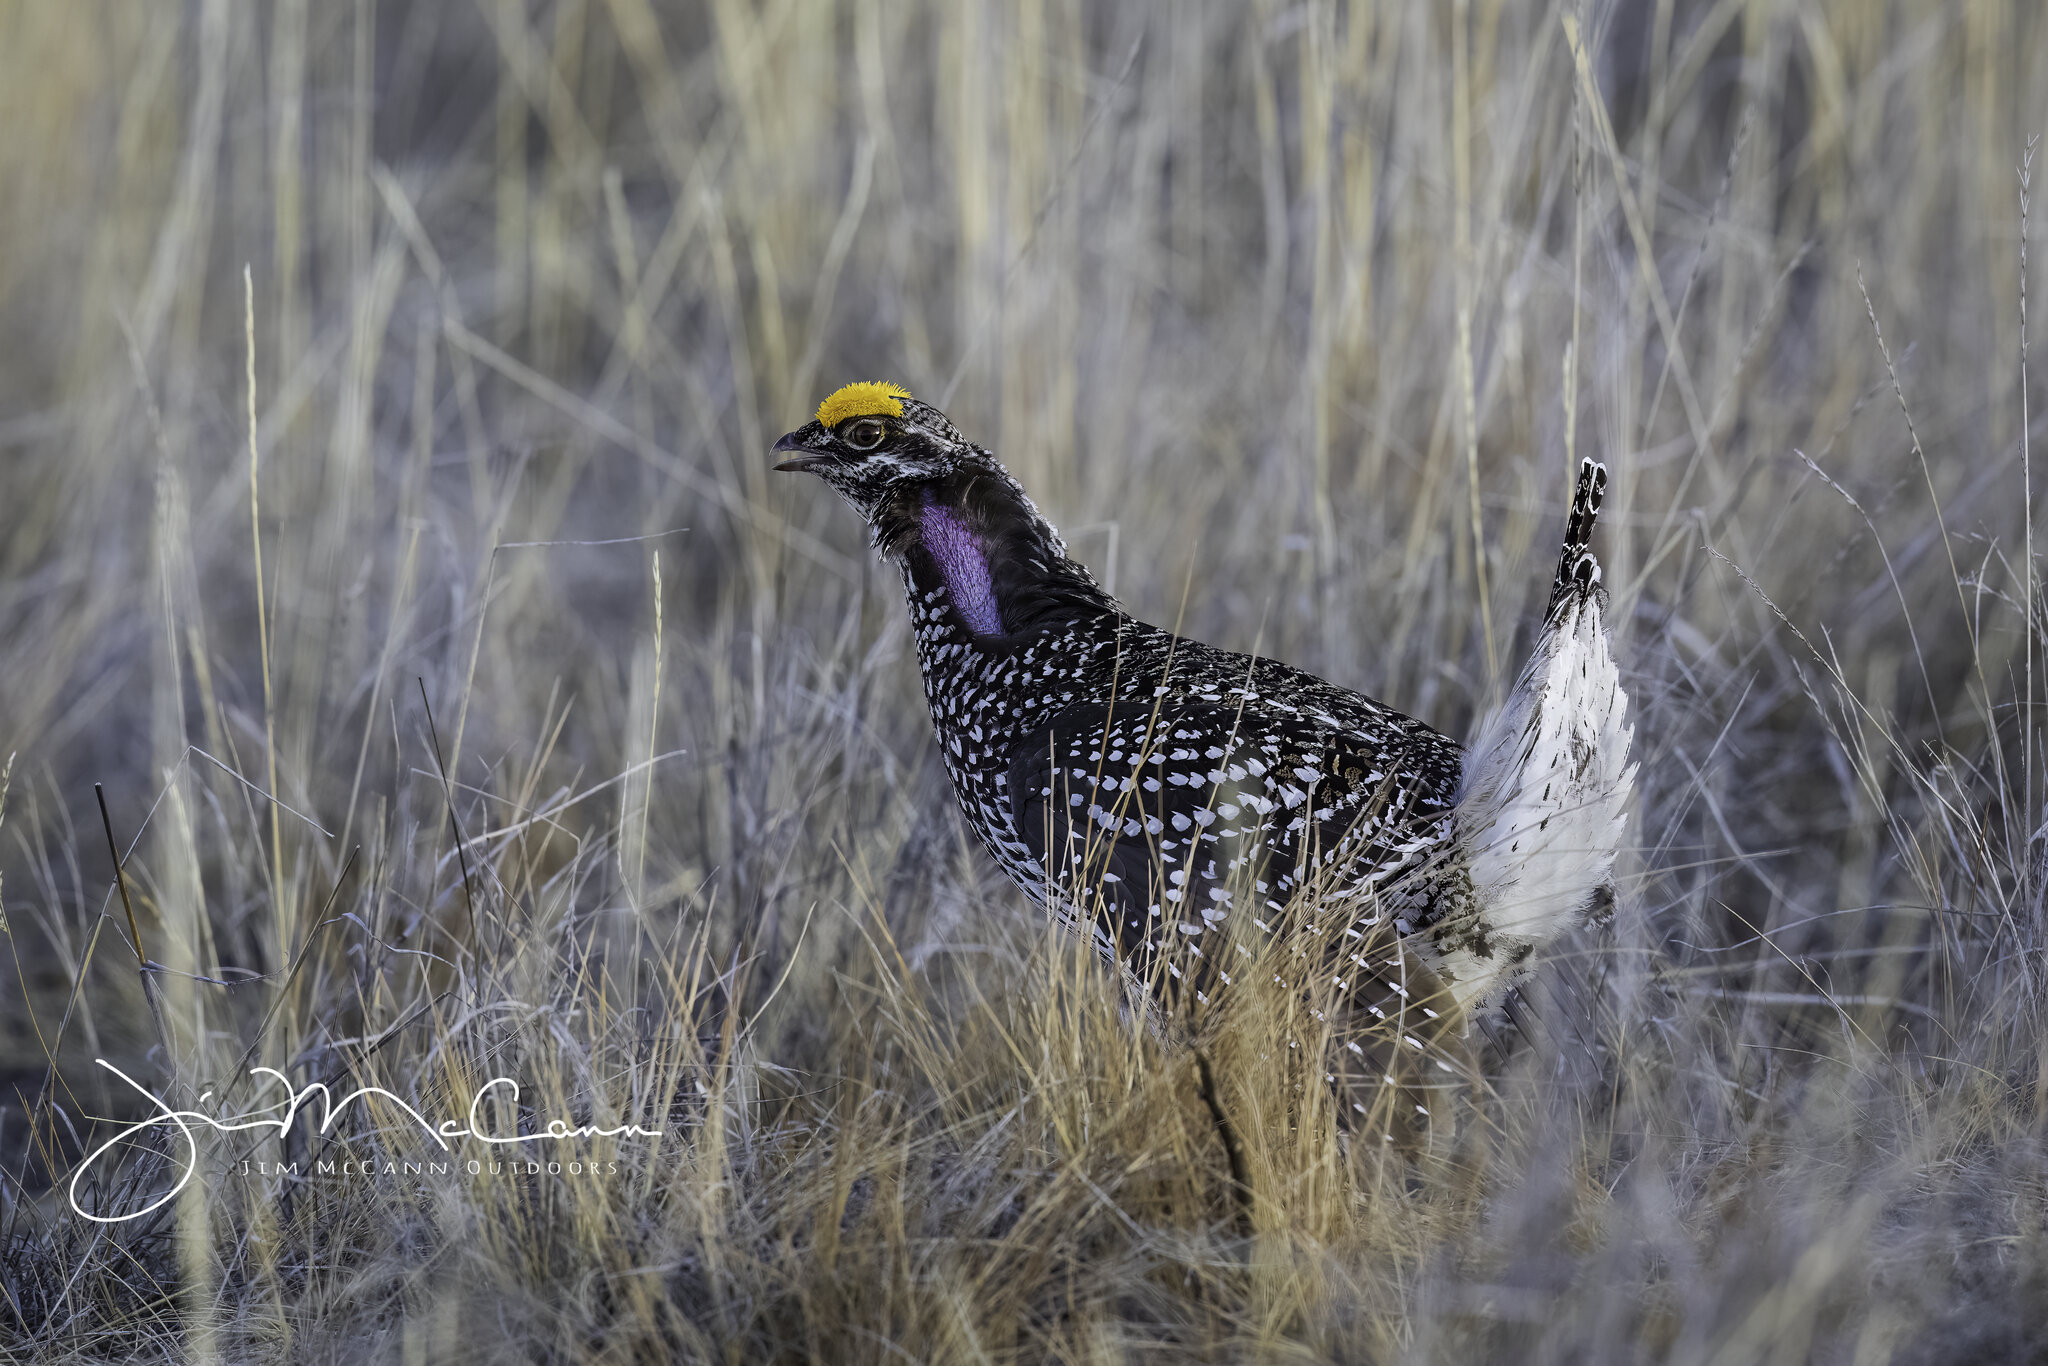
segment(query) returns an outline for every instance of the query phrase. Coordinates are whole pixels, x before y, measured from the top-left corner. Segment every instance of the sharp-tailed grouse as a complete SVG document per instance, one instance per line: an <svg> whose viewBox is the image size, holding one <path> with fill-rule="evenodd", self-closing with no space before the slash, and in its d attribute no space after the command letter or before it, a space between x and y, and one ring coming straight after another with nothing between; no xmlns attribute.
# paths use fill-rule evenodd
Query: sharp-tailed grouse
<svg viewBox="0 0 2048 1366"><path fill-rule="evenodd" d="M1068 926L1087 933L1153 1004L1206 1003L1245 971L1294 963L1332 1026L1329 1072L1354 1114L1427 1112L1415 1088L1467 1012L1500 993L1535 950L1605 899L1633 782L1625 699L1605 633L1599 567L1588 546L1606 479L1600 464L1582 465L1542 631L1512 694L1468 751L1416 719L1280 662L1216 649L1135 619L1080 565L1006 468L935 409L893 385L861 382L830 395L811 422L777 441L781 469L818 474L867 519L877 549L900 564L936 737L968 823L1010 877ZM1271 960L1261 946L1283 940L1294 946Z"/></svg>

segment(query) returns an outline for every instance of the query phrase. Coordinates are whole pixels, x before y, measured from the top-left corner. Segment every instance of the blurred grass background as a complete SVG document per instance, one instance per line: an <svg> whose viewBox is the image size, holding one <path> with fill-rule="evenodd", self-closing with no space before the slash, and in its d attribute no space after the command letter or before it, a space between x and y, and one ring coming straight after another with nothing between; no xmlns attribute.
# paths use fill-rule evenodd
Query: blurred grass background
<svg viewBox="0 0 2048 1366"><path fill-rule="evenodd" d="M2043 1028L2042 665L2029 503L2043 386L2026 372L2022 167L2048 116L2048 16L2021 0L1453 0L1433 5L563 0L389 3L0 6L0 752L14 755L0 822L0 1332L23 1359L2011 1361L2048 1354L2048 1029ZM1575 452L1613 471L1601 546L1637 717L1643 785L1615 924L1571 940L1490 1031L1496 1083L1471 1101L1457 1147L1413 1170L1348 1159L1270 1065L1286 1003L1255 1003L1215 1056L1254 1178L1244 1211L1187 1060L1122 1022L1106 984L970 850L931 747L895 579L823 489L770 474L766 447L843 381L898 379L997 451L1134 611L1223 645L1278 654L1463 735L1514 669L1545 588ZM93 1226L64 1202L79 1156L144 1108L95 1057L183 1104L258 1104L250 1064L459 1114L483 1078L517 1077L531 1119L660 1127L604 1181L246 1179L241 1160L417 1159L421 1140L386 1112L285 1139L205 1138L198 1178L154 1216ZM167 1163L134 1155L81 1190L88 1208L136 1207L170 1187ZM103 782L150 969L140 983L91 785Z"/></svg>

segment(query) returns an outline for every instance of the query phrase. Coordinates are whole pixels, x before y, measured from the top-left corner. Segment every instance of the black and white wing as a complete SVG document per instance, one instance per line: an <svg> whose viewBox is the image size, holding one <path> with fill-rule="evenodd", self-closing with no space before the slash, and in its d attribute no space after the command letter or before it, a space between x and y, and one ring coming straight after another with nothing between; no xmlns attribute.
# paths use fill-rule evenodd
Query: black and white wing
<svg viewBox="0 0 2048 1366"><path fill-rule="evenodd" d="M1388 745L1299 716L1180 698L1073 705L1020 745L1006 775L1017 836L1028 850L1049 909L1093 938L1129 975L1169 1000L1191 997L1199 1004L1253 966L1283 974L1326 1006L1315 1013L1334 1036L1329 1075L1347 1109L1412 1125L1422 1101L1412 1094L1443 1019L1434 976L1403 945L1375 888L1442 845L1446 831L1446 791L1453 777L1418 763L1398 731Z"/></svg>

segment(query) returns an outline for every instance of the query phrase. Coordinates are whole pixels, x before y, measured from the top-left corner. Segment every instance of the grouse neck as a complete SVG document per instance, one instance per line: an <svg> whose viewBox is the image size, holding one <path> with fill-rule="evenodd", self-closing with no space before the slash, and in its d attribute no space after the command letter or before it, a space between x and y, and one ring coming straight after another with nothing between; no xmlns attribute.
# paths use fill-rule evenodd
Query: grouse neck
<svg viewBox="0 0 2048 1366"><path fill-rule="evenodd" d="M978 645L989 645L1035 635L1048 627L1117 613L1117 606L1082 566L1067 556L1063 541L1006 471L964 472L905 491L894 501L887 522L879 528L885 549L901 557L907 585L915 603L941 601L931 595L942 589L948 622Z"/></svg>

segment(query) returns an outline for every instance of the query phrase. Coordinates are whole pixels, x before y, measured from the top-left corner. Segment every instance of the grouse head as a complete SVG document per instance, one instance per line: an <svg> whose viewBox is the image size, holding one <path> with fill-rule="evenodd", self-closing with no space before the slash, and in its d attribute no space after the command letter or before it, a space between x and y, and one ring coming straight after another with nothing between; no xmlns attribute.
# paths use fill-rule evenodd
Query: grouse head
<svg viewBox="0 0 2048 1366"><path fill-rule="evenodd" d="M873 543L884 555L899 560L919 591L942 584L964 625L977 637L1012 637L1051 622L1071 622L1077 612L1114 613L1119 609L1083 566L1069 558L1063 541L995 455L965 439L942 412L893 384L866 382L841 387L821 404L815 420L776 441L774 451L794 453L776 469L815 473L853 505L868 522Z"/></svg>
<svg viewBox="0 0 2048 1366"><path fill-rule="evenodd" d="M968 442L942 412L891 383L863 382L846 385L823 400L813 421L779 439L772 450L794 454L776 466L777 470L815 473L851 503L878 531L886 520L892 504L915 500L919 491L957 476L999 472L1001 467L990 453Z"/></svg>

